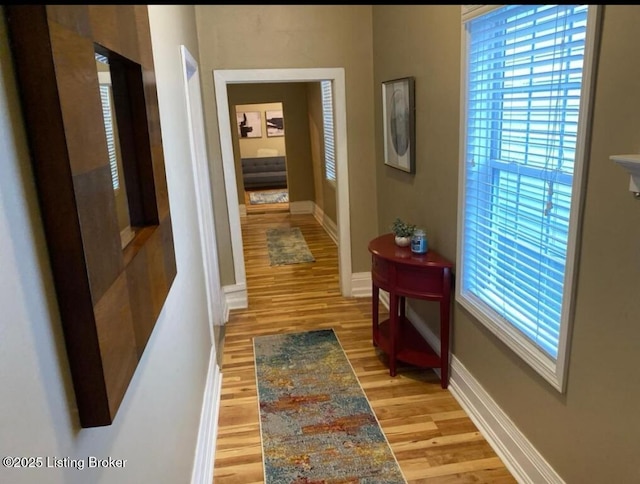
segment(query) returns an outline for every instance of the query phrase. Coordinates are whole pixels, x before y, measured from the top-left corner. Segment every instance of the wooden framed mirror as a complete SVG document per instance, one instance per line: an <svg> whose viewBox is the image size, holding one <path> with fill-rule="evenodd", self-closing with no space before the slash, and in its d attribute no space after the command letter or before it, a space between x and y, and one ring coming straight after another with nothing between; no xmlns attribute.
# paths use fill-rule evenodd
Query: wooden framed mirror
<svg viewBox="0 0 640 484"><path fill-rule="evenodd" d="M139 5L6 5L5 9L39 199L81 426L92 427L112 424L176 274L176 267L170 211L166 183L147 7ZM116 183L111 150L117 150ZM123 202L117 200L118 191L126 195ZM106 115L110 115L111 133L106 125ZM105 112L105 93L110 109ZM126 220L122 220L123 207L126 211Z"/></svg>

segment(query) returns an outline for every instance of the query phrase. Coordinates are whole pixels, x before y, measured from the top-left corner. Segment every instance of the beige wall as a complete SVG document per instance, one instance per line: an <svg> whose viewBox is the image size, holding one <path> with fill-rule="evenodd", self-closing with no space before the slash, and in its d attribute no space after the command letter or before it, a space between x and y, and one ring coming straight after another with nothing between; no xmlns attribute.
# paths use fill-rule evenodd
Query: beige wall
<svg viewBox="0 0 640 484"><path fill-rule="evenodd" d="M307 90L311 151L313 166L315 191L316 195L315 202L316 204L330 220L336 223L337 219L336 202L336 189L335 182L329 182L325 178L324 132L323 125L322 95L320 83L308 83Z"/></svg>
<svg viewBox="0 0 640 484"><path fill-rule="evenodd" d="M309 134L309 124L307 110L306 83L256 83L252 84L234 84L228 86L228 95L230 110L230 114L235 124L235 117L232 107L236 105L249 106L257 106L260 101L272 105L277 102L282 104L285 127L284 147L282 155L286 153L287 179L290 201L314 200L314 189ZM241 143L248 141L250 142L255 140L238 139L237 130L232 130L236 175L236 183L238 191L239 203L244 203L244 190L242 179L241 161L239 156L242 151ZM281 143L284 138L275 138Z"/></svg>
<svg viewBox="0 0 640 484"><path fill-rule="evenodd" d="M636 6L606 6L599 68L595 92L592 141L589 154L581 254L578 265L577 298L566 394L559 393L456 304L454 313L453 352L567 483L640 482L637 460L640 425L637 412L640 390L638 371L640 332L640 205L628 191L628 175L609 159L609 155L640 152L640 87L640 58L636 52L640 41L640 8ZM456 241L461 22L459 6L377 6L373 7L375 86L384 80L407 76L416 76L417 170L415 177L382 165L380 96L375 95L378 220L382 231L398 215L426 227L432 247L455 261Z"/></svg>
<svg viewBox="0 0 640 484"><path fill-rule="evenodd" d="M127 460L125 468L79 470L74 468L0 469L0 482L13 483L181 483L190 482L211 347L194 190L179 49L184 43L194 56L198 55L193 6L150 6L149 11L168 188L173 224L176 260L178 272L138 367L112 425L98 428L80 428L43 230L5 25L4 11L0 9L0 190L0 303L2 310L0 326L0 452L1 456L51 457L87 460L89 456Z"/></svg>
<svg viewBox="0 0 640 484"><path fill-rule="evenodd" d="M236 6L220 5L196 5L196 11L201 67L203 71L203 93L208 141L214 181L215 212L220 253L222 283L226 285L234 282L230 241L215 104L214 88L210 72L215 69L298 68L344 68L346 81L347 142L349 170L353 175L349 180L352 271L369 271L370 258L366 248L369 240L378 234L376 219L371 214L371 207L376 206L373 129L373 107L371 6L335 5L267 5Z"/></svg>

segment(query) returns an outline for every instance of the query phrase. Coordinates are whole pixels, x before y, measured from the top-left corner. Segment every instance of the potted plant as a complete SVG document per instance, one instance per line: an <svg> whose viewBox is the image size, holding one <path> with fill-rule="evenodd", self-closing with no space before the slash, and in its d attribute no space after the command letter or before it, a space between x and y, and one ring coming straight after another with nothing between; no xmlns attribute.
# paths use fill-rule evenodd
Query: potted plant
<svg viewBox="0 0 640 484"><path fill-rule="evenodd" d="M416 226L412 224L408 224L399 218L396 218L391 227L391 229L395 237L395 242L398 246L405 247L409 246L411 242L411 238L415 232Z"/></svg>

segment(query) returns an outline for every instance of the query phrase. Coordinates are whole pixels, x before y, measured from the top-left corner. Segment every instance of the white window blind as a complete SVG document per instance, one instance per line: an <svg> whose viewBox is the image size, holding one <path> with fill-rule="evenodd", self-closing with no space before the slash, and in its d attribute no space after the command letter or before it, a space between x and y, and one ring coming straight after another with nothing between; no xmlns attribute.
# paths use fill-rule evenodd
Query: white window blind
<svg viewBox="0 0 640 484"><path fill-rule="evenodd" d="M116 149L112 115L110 92L110 86L105 84L100 84L100 91L103 115L110 165L112 181L114 190L120 188L118 172Z"/></svg>
<svg viewBox="0 0 640 484"><path fill-rule="evenodd" d="M588 5L507 5L466 22L466 115L463 130L463 170L464 182L462 203L460 257L462 261L460 298L463 305L474 307L507 333L515 331L552 361L557 359L561 341L562 325L568 321L570 298L566 287L572 276L570 258L574 251L571 234L573 212L578 210L576 173L581 173L582 138L579 123L583 114L583 79L587 31Z"/></svg>
<svg viewBox="0 0 640 484"><path fill-rule="evenodd" d="M331 81L321 81L323 120L324 141L325 161L325 178L330 181L336 181L336 176L335 152L334 133L334 123L332 95L332 88Z"/></svg>
<svg viewBox="0 0 640 484"><path fill-rule="evenodd" d="M113 108L109 68L109 61L107 57L96 52L94 52L95 58L98 64L103 64L107 67L98 71L100 93L107 145L110 163L110 169L114 191L120 187L117 160L116 144L113 117ZM102 78L107 79L107 81L101 80Z"/></svg>

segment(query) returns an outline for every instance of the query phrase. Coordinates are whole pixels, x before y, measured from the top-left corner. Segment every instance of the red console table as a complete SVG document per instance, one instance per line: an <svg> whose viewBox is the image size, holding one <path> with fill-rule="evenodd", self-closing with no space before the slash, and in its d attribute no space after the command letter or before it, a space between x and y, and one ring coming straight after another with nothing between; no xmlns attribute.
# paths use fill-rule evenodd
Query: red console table
<svg viewBox="0 0 640 484"><path fill-rule="evenodd" d="M395 244L393 234L386 234L372 240L369 244L368 248L372 255L372 271L373 293L372 297L373 333L373 344L389 355L390 376L396 376L396 360L422 367L441 368L441 388L447 388L449 375L449 342L450 320L451 274L452 263L447 260L431 249L425 254L414 254L409 247L400 247ZM440 302L440 356L432 349L407 318L405 312L405 298L413 298ZM379 324L379 289L389 292L389 318Z"/></svg>

